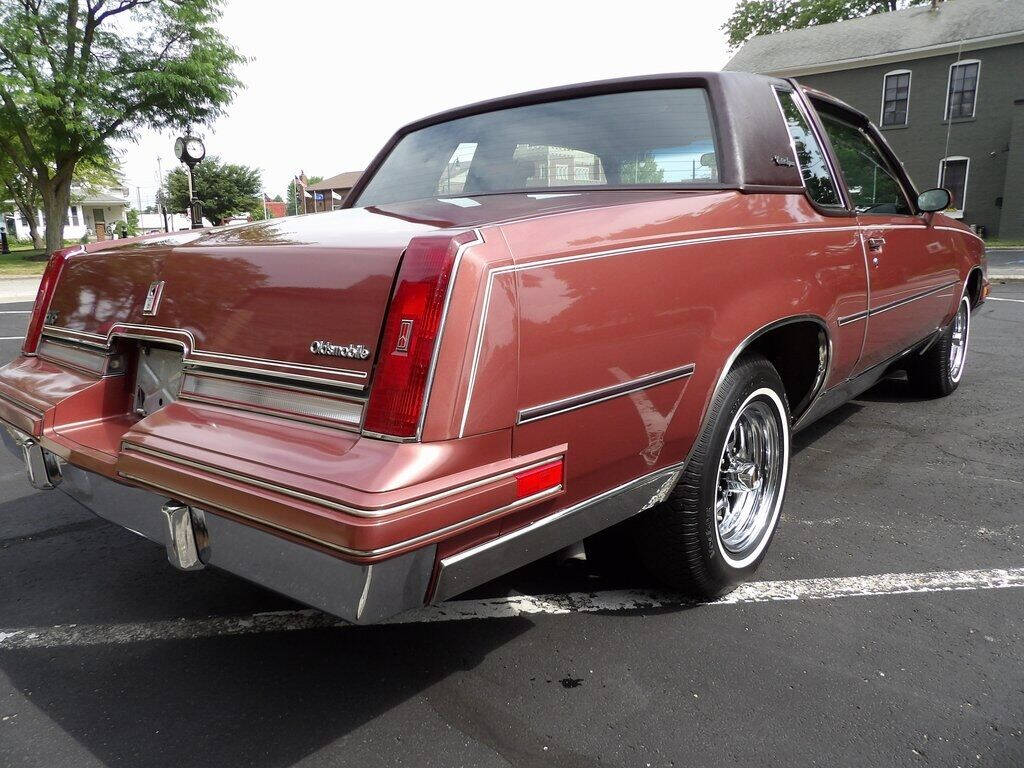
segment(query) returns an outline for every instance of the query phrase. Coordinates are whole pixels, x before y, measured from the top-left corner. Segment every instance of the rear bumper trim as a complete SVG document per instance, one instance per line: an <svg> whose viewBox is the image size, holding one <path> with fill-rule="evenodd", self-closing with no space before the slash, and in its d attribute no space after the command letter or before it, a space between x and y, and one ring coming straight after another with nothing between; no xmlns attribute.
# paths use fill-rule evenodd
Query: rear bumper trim
<svg viewBox="0 0 1024 768"><path fill-rule="evenodd" d="M123 452L143 454L160 460L231 480L354 516L368 518L381 518L424 506L494 483L500 482L523 472L549 463L558 456L554 455L465 483L403 503L375 509L355 507L265 481L200 462L194 461L161 451L131 443L122 443ZM128 479L147 484L152 484L144 479L123 474Z"/></svg>
<svg viewBox="0 0 1024 768"><path fill-rule="evenodd" d="M373 623L423 604L434 566L436 547L432 544L375 564L352 563L316 548L310 547L216 513L170 499L166 495L120 483L67 463L60 468L64 480L57 488L98 516L165 547L172 564L181 569L194 570L207 566L215 567L353 623ZM22 449L10 431L3 429L5 445L20 458Z"/></svg>

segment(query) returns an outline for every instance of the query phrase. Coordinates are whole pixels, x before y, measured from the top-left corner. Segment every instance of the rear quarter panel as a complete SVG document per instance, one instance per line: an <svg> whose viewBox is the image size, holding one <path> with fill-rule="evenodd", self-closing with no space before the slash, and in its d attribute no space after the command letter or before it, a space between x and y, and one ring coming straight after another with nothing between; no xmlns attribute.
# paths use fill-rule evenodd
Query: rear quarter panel
<svg viewBox="0 0 1024 768"><path fill-rule="evenodd" d="M837 326L837 317L866 307L864 258L854 220L820 217L800 195L718 193L679 194L660 201L547 217L502 226L501 231L515 264L497 272L494 280L512 277L519 308L518 411L693 363L694 375L514 428L513 455L567 442L565 506L684 459L693 444L710 398L728 357L753 331L782 318L807 314L824 320L832 337L833 353L829 383L845 379L859 355L863 328ZM482 364L476 383L501 375ZM502 331L488 320L484 337L497 339ZM466 411L476 414L478 391L472 391Z"/></svg>

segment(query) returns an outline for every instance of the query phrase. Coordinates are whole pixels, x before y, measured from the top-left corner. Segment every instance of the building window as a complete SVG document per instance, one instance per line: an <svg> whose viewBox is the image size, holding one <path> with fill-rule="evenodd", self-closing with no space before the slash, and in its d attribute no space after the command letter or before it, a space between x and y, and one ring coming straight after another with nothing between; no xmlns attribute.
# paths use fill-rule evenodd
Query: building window
<svg viewBox="0 0 1024 768"><path fill-rule="evenodd" d="M974 60L955 63L950 66L946 112L947 119L974 117L975 111L980 65L980 61Z"/></svg>
<svg viewBox="0 0 1024 768"><path fill-rule="evenodd" d="M952 193L951 215L962 216L965 206L966 193L969 169L969 158L960 156L946 158L940 161L938 186L948 189Z"/></svg>
<svg viewBox="0 0 1024 768"><path fill-rule="evenodd" d="M906 125L908 121L909 101L911 81L911 72L907 70L897 70L886 74L883 79L883 88L882 109L880 125L884 127Z"/></svg>
<svg viewBox="0 0 1024 768"><path fill-rule="evenodd" d="M79 217L77 205L70 208L71 220L71 224L74 226L79 226Z"/></svg>

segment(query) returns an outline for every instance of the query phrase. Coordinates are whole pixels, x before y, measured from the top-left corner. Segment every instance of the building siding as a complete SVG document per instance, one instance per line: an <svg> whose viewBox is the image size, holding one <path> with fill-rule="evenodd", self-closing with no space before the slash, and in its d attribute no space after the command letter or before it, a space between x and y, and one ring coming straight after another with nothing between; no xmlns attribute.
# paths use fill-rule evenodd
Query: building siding
<svg viewBox="0 0 1024 768"><path fill-rule="evenodd" d="M919 191L936 186L942 157L963 156L970 158L963 222L984 227L989 236L1019 237L1024 226L1024 197L1018 176L1007 177L1007 164L1024 165L1024 135L1023 115L1014 120L1015 102L1024 97L1024 43L974 50L966 45L959 58L981 60L974 118L944 119L949 68L958 59L957 55L945 55L796 77L799 82L834 95L866 113L876 124L880 122L884 74L904 68L913 72L907 125L881 129L903 163Z"/></svg>

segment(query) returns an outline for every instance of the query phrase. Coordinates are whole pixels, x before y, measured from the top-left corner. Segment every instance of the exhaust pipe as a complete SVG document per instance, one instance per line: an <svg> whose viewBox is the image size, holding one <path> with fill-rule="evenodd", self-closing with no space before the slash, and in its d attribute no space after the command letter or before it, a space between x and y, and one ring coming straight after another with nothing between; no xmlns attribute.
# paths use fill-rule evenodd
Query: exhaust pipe
<svg viewBox="0 0 1024 768"><path fill-rule="evenodd" d="M55 488L63 479L61 471L61 458L46 450L31 437L26 437L21 444L25 462L28 479L32 486L41 490L47 490Z"/></svg>
<svg viewBox="0 0 1024 768"><path fill-rule="evenodd" d="M163 505L162 510L167 527L166 549L169 562L176 568L183 571L194 571L206 568L200 557L201 546L198 542L190 507L174 500L169 500Z"/></svg>

